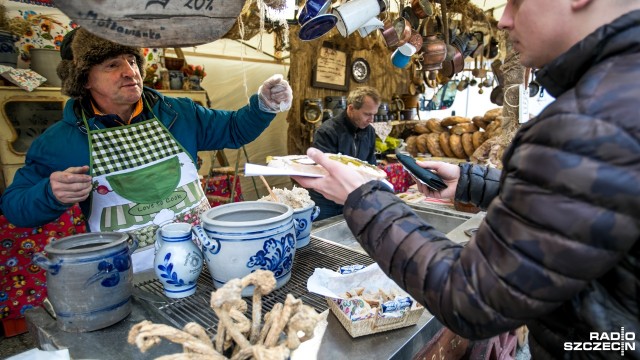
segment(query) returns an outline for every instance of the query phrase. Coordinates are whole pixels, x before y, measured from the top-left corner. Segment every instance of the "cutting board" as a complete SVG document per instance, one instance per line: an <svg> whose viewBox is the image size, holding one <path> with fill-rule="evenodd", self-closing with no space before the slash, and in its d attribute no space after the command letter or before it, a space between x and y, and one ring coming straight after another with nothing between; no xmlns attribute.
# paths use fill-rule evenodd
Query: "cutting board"
<svg viewBox="0 0 640 360"><path fill-rule="evenodd" d="M234 24L241 11L245 0L149 0L145 1L133 0L56 0L55 5L71 19L94 34L115 42L126 45L140 47L180 47L193 46L212 42L224 36Z"/></svg>

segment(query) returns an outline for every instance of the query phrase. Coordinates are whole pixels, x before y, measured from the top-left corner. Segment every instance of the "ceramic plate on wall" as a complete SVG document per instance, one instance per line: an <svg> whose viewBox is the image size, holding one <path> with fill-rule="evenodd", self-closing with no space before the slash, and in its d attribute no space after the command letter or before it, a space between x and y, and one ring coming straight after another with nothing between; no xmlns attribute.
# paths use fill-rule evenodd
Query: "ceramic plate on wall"
<svg viewBox="0 0 640 360"><path fill-rule="evenodd" d="M336 16L332 14L323 14L325 15L320 15L308 21L300 28L299 33L299 38L304 41L309 41L314 40L322 36L328 32L334 27L338 20Z"/></svg>

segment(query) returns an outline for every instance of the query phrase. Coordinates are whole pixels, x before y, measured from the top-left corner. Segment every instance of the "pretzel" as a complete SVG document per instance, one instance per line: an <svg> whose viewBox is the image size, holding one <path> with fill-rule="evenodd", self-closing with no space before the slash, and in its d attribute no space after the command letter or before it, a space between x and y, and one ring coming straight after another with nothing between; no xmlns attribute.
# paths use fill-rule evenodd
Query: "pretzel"
<svg viewBox="0 0 640 360"><path fill-rule="evenodd" d="M414 133L421 134L428 133L432 131L427 127L426 122L422 122L424 123L419 123L415 125L413 129Z"/></svg>
<svg viewBox="0 0 640 360"><path fill-rule="evenodd" d="M453 126L458 124L469 123L470 119L465 117L457 116L452 116L444 118L441 122L441 126Z"/></svg>
<svg viewBox="0 0 640 360"><path fill-rule="evenodd" d="M445 132L439 135L439 144L442 150L445 154L446 156L451 158L455 158L455 154L452 151L449 145L449 140L450 136L449 133Z"/></svg>
<svg viewBox="0 0 640 360"><path fill-rule="evenodd" d="M435 157L443 157L446 155L445 154L442 150L439 143L439 134L435 133L430 133L432 134L428 134L427 141L427 147L430 153Z"/></svg>
<svg viewBox="0 0 640 360"><path fill-rule="evenodd" d="M472 118L472 123L478 127L479 128L486 129L489 123L488 121L485 121L484 117L480 116L476 116Z"/></svg>
<svg viewBox="0 0 640 360"><path fill-rule="evenodd" d="M468 133L465 133L461 135L461 139L463 150L467 157L471 157L473 155L474 149L473 143L472 140L472 134Z"/></svg>
<svg viewBox="0 0 640 360"><path fill-rule="evenodd" d="M475 132L479 130L477 126L472 123L461 123L463 124L458 124L454 126L450 129L450 133L453 134L461 135L465 133L471 133Z"/></svg>
<svg viewBox="0 0 640 360"><path fill-rule="evenodd" d="M451 134L449 139L449 143L450 147L456 158L465 159L466 155L462 147L460 135L455 134Z"/></svg>
<svg viewBox="0 0 640 360"><path fill-rule="evenodd" d="M480 147L485 140L486 142L486 133L482 131L477 131L472 134L472 141L474 149L476 149Z"/></svg>
<svg viewBox="0 0 640 360"><path fill-rule="evenodd" d="M439 133L447 131L447 130L438 119L430 119L426 121L426 126L431 132L435 133Z"/></svg>

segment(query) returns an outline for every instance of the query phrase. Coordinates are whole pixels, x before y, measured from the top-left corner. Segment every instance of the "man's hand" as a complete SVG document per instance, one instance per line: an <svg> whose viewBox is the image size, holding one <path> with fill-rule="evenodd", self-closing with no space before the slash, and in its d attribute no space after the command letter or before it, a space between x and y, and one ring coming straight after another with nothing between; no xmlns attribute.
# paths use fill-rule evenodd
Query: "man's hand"
<svg viewBox="0 0 640 360"><path fill-rule="evenodd" d="M339 204L344 204L348 195L357 188L369 181L361 173L350 167L338 161L332 160L325 154L321 151L312 147L307 150L308 157L318 164L322 166L329 174L321 178L317 178L294 176L291 177L303 187L307 188L311 188L319 192L326 198Z"/></svg>
<svg viewBox="0 0 640 360"><path fill-rule="evenodd" d="M262 111L274 113L286 111L290 109L293 99L292 90L288 82L284 80L282 74L276 74L265 81L260 87L258 91L259 97L259 104Z"/></svg>
<svg viewBox="0 0 640 360"><path fill-rule="evenodd" d="M416 163L421 167L435 171L447 185L447 188L441 191L436 191L423 184L418 180L414 179L417 184L418 190L426 196L434 198L450 199L454 198L457 185L460 175L460 170L459 166L453 164L435 161L417 161Z"/></svg>
<svg viewBox="0 0 640 360"><path fill-rule="evenodd" d="M50 177L50 182L53 194L60 203L67 204L74 204L86 200L92 189L92 177L86 174L89 170L89 166L85 166L79 167L71 167L65 170L52 173Z"/></svg>

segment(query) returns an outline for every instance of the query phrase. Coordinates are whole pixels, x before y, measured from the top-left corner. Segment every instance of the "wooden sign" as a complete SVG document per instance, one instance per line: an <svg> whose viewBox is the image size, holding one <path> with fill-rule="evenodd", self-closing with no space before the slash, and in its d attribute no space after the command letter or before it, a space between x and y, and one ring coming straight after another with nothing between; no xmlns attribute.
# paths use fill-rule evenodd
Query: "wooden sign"
<svg viewBox="0 0 640 360"><path fill-rule="evenodd" d="M322 46L316 64L313 71L312 86L316 87L347 91L349 77L347 76L348 60L347 54L343 51L337 50L331 47Z"/></svg>
<svg viewBox="0 0 640 360"><path fill-rule="evenodd" d="M212 42L224 36L234 24L244 5L245 0L149 0L145 1L133 0L56 0L55 3L58 8L74 21L96 35L124 45L140 47L180 47L193 46Z"/></svg>

